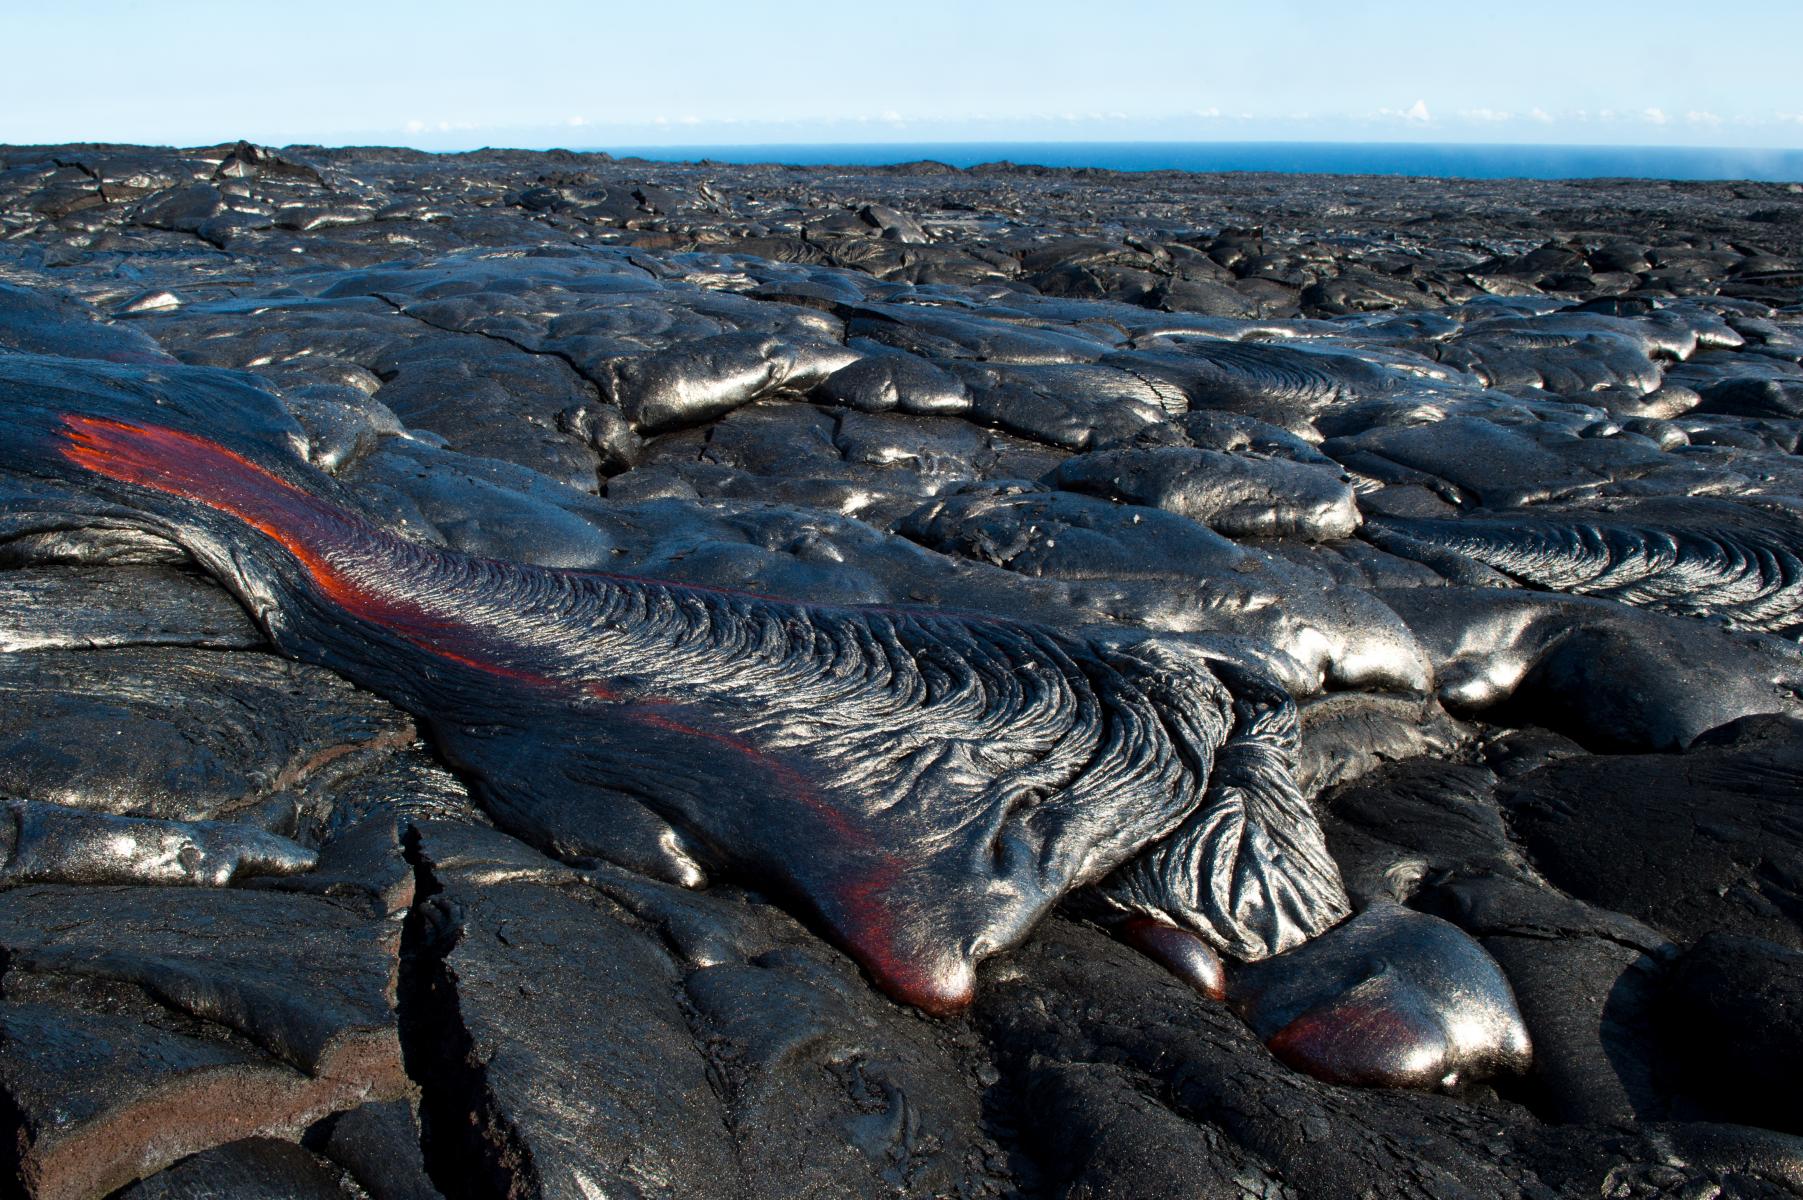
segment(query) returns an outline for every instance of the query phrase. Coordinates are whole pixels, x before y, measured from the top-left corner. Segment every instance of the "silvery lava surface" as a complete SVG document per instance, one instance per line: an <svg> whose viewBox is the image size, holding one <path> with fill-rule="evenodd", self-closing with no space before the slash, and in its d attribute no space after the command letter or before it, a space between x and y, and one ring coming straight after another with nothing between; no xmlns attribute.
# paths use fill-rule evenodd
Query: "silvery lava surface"
<svg viewBox="0 0 1803 1200"><path fill-rule="evenodd" d="M0 1064L19 1187L30 1196L141 1195L1167 1195L1792 1194L1803 1176L1795 1103L1799 769L1803 194L1784 184L1467 181L979 170L685 166L500 150L457 156L236 145L181 151L99 146L0 149L0 740L5 768Z"/></svg>

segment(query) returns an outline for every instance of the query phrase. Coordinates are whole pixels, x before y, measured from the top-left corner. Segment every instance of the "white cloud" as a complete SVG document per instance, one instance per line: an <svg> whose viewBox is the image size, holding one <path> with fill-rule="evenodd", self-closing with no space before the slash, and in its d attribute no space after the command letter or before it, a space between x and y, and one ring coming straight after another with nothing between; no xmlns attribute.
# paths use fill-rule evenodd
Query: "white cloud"
<svg viewBox="0 0 1803 1200"><path fill-rule="evenodd" d="M1538 107L1533 107L1526 116L1530 119L1543 124L1550 124L1554 121L1552 115L1542 108Z"/></svg>
<svg viewBox="0 0 1803 1200"><path fill-rule="evenodd" d="M1207 119L1214 119L1222 116L1221 110L1217 107L1210 107L1193 111L1192 115L1198 118Z"/></svg>
<svg viewBox="0 0 1803 1200"><path fill-rule="evenodd" d="M1642 118L1649 123L1656 125L1664 125L1668 123L1669 119L1667 115L1662 109L1655 107L1648 107L1642 111Z"/></svg>
<svg viewBox="0 0 1803 1200"><path fill-rule="evenodd" d="M408 134L417 134L429 132L445 133L474 131L485 127L474 122L441 120L430 122L418 119L412 119L406 122L404 129Z"/></svg>
<svg viewBox="0 0 1803 1200"><path fill-rule="evenodd" d="M1506 122L1514 119L1514 114L1506 110L1496 110L1485 107L1481 108L1460 110L1458 114L1461 118L1472 121L1489 122Z"/></svg>
<svg viewBox="0 0 1803 1200"><path fill-rule="evenodd" d="M1419 124L1429 123L1433 119L1423 99L1418 100L1407 109L1400 110L1389 108L1380 108L1377 115L1384 118L1401 120Z"/></svg>
<svg viewBox="0 0 1803 1200"><path fill-rule="evenodd" d="M1697 110L1692 110L1686 113L1686 120L1693 125L1718 126L1723 123L1723 119L1713 112Z"/></svg>
<svg viewBox="0 0 1803 1200"><path fill-rule="evenodd" d="M588 121L586 117L578 115L574 115L566 118L565 124L570 127L581 127L587 125Z"/></svg>

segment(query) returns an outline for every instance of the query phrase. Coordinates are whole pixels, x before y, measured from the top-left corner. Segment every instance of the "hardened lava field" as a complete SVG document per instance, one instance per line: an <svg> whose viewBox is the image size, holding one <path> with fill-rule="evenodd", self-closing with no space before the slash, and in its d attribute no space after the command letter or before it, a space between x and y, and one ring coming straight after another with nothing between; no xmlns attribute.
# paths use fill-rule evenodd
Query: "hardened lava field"
<svg viewBox="0 0 1803 1200"><path fill-rule="evenodd" d="M0 147L0 1091L12 1190L29 1197L1471 1197L1803 1195L1803 1026L1803 188L1786 184L1478 181L1046 170L683 165L554 152L275 148Z"/></svg>

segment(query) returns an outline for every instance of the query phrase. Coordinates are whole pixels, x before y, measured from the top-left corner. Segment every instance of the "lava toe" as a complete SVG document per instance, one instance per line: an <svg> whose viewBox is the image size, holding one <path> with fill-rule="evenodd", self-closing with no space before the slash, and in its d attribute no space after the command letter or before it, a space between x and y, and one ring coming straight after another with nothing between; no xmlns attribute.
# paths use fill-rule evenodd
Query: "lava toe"
<svg viewBox="0 0 1803 1200"><path fill-rule="evenodd" d="M1219 955L1209 944L1196 934L1155 918L1143 917L1128 920L1121 925L1118 932L1123 941L1160 964L1201 993L1213 999L1223 999L1226 993L1223 963Z"/></svg>
<svg viewBox="0 0 1803 1200"><path fill-rule="evenodd" d="M1527 1032L1509 984L1497 964L1475 941L1447 922L1382 901L1294 951L1239 968L1228 982L1231 1001L1273 1051L1297 1068L1331 1081L1372 1085L1435 1086L1526 1069L1531 1053Z"/></svg>

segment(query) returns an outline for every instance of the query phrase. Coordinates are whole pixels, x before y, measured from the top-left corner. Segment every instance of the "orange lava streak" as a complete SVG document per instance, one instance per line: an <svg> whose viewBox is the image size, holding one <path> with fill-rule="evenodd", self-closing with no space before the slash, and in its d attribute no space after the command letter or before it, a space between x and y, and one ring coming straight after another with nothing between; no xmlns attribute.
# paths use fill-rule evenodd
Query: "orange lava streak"
<svg viewBox="0 0 1803 1200"><path fill-rule="evenodd" d="M485 631L431 612L409 598L375 592L334 563L323 549L360 537L386 542L393 538L216 442L177 430L65 413L62 456L72 464L106 477L202 504L232 516L280 545L302 568L321 594L348 613L385 628L431 656L536 687L568 687L570 682L506 665L492 656ZM860 861L856 872L840 879L832 891L848 926L846 940L887 991L926 1010L942 1014L961 1008L968 995L949 991L897 947L888 894L905 872L901 861L793 767L739 737L690 725L643 706L667 703L651 697L638 704L622 705L621 716L643 726L711 742L749 761L805 807ZM581 691L597 699L614 700L619 696L602 683L590 682ZM459 645L467 654L446 648L445 640Z"/></svg>
<svg viewBox="0 0 1803 1200"><path fill-rule="evenodd" d="M384 627L429 654L495 675L538 686L553 686L559 681L506 665L481 652L482 631L433 613L409 599L375 592L337 566L320 548L354 535L380 539L387 535L364 524L352 514L313 495L213 441L164 427L138 425L81 415L63 415L65 444L59 449L65 459L94 473L206 505L232 516L276 542L298 562L320 593L348 613ZM463 644L464 654L440 644L446 640Z"/></svg>

